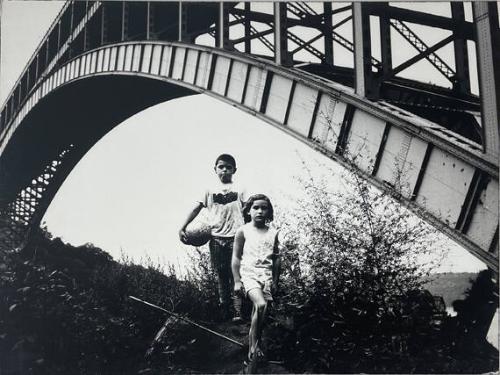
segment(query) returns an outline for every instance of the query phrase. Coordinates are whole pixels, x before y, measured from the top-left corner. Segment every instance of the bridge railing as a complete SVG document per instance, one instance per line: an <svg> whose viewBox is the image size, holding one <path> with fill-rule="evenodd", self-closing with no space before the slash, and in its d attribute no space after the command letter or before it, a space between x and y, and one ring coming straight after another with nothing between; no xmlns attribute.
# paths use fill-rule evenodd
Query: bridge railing
<svg viewBox="0 0 500 375"><path fill-rule="evenodd" d="M60 62L61 58L65 55L67 60L70 56L69 50L76 36L83 30L73 27L89 19L87 7L89 2L67 1L64 5L44 36L18 79L4 102L0 115L0 135L4 131L7 125L15 115L17 110L21 107L24 101L37 86L43 77Z"/></svg>

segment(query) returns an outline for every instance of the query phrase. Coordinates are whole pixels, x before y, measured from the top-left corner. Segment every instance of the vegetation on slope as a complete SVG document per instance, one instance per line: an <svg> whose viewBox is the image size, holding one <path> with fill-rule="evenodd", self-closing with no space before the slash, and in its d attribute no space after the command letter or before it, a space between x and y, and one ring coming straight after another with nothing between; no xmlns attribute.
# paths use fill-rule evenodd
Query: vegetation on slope
<svg viewBox="0 0 500 375"><path fill-rule="evenodd" d="M488 272L482 272L469 290L464 300L454 304L459 313L454 319L446 315L443 302L425 289L425 284L434 264L421 264L422 255L437 251L432 229L420 221L415 221L404 206L393 203L387 194L373 189L356 175L348 170L343 182L348 185L344 192L330 192L324 182L312 180L304 181L305 197L294 212L277 209L284 217L276 219L283 235L282 272L280 287L265 330L264 346L269 358L284 362L284 367L264 368L266 372L359 373L479 373L498 370L498 352L484 338L491 317L498 305L498 295ZM232 373L241 371L245 350L175 319L166 320L165 314L130 300L128 296L132 295L164 307L241 341L245 341L248 325L235 326L221 321L214 278L207 252L199 251L186 278L180 280L173 270L151 265L144 267L126 261L116 262L107 253L90 245L76 248L51 238L47 232L41 230L32 234L31 242L21 251L3 254L0 268L0 373L5 374L101 374ZM144 355L162 325L165 333L158 336L146 359Z"/></svg>
<svg viewBox="0 0 500 375"><path fill-rule="evenodd" d="M128 299L128 295L134 295L165 307L241 341L246 339L248 324L239 326L220 321L216 304L216 289L206 253L200 253L187 280L179 280L172 270L114 262L107 253L90 245L76 248L49 237L46 232L40 231L22 252L5 254L0 279L0 368L2 374L94 374L234 373L241 370L245 351L197 328L172 319L150 358L144 356L158 330L166 321L166 315ZM386 322L378 327L380 338L365 334L375 329L366 327L374 321L362 322L367 318L359 314L359 305L336 308L326 304L324 295L300 305L291 300L285 283L272 310L266 330L266 344L269 358L283 361L288 372L344 373L371 372L479 373L498 369L498 353L484 341L465 334L466 322L437 315L432 296L423 292L415 293L411 302L399 301L397 305L406 311L406 317L389 326ZM342 317L336 316L334 324L328 318L342 311L351 313ZM284 367L267 367L268 372L284 372Z"/></svg>
<svg viewBox="0 0 500 375"><path fill-rule="evenodd" d="M127 296L132 295L154 302L196 319L203 319L211 314L214 308L211 297L202 286L178 279L172 269L162 270L152 265L148 267L116 262L105 252L90 245L75 248L57 239L51 240L47 233L40 231L22 252L5 254L0 277L0 346L2 373L92 374L135 373L144 365L144 354L156 332L163 323L165 316L147 307L135 305Z"/></svg>

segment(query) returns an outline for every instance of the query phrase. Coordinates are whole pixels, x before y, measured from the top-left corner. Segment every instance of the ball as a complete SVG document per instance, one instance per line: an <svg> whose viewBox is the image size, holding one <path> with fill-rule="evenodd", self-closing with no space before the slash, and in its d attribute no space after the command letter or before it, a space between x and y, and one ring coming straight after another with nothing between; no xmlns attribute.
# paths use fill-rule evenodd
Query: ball
<svg viewBox="0 0 500 375"><path fill-rule="evenodd" d="M206 244L211 238L211 228L209 225L202 223L190 223L185 230L187 241L188 244L194 246L202 246Z"/></svg>

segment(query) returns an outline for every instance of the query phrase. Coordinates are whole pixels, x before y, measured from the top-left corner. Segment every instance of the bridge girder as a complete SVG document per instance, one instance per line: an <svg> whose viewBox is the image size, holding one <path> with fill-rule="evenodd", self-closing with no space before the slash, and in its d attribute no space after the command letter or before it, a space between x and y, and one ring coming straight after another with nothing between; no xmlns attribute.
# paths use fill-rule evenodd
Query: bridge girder
<svg viewBox="0 0 500 375"><path fill-rule="evenodd" d="M51 26L16 83L0 112L0 143L3 151L20 122L40 99L56 88L82 75L102 73L111 69L111 65L104 66L107 51L116 53L115 62L135 53L135 47L115 48L112 44L136 40L193 42L202 35L211 35L220 49L230 51L227 55L219 51L197 49L192 46L172 44L170 60L178 62L159 74L162 79L227 100L302 139L342 162L342 148L328 149L326 140L315 139L314 126L325 97L339 99L331 92L336 85L323 81L321 77L353 86L361 99L342 89L336 93L346 100L339 144L350 133L355 113L366 113L385 122L381 143L371 171L361 171L376 184L385 185L377 178L387 140L396 134L394 128L419 139L427 146L421 149L420 172L416 175L412 192L405 199L419 207L418 197L422 188L426 190L426 171L441 158L453 157L468 166L467 190L451 224L442 212L432 211L427 219L487 260L498 259L498 211L496 215L496 232L486 241L468 235L478 225L474 217L488 215L486 207L479 215L476 210L485 200L492 204L491 191L498 191L498 112L500 97L498 93L500 51L492 46L500 43L497 3L477 3L473 5L474 22L465 21L463 4L451 3L451 17L438 16L401 8L384 3L356 3L352 6L333 7L331 3L324 3L321 10L303 2L289 3L275 3L271 12L256 11L249 2L240 7L237 3L131 2L68 1ZM451 90L400 78L396 74L426 58L454 84ZM261 104L251 109L244 100L233 97L233 72L246 67L245 80L238 83L245 95L256 88L250 84L257 68L266 77L259 88ZM317 95L308 130L298 123L293 128L295 99L305 91L311 90ZM419 53L394 68L392 61L391 30L401 33ZM480 98L470 93L467 41L475 41L478 57ZM451 35L430 46L421 40L410 24L435 27L451 31ZM264 56L256 63L234 57L236 52L252 54L252 42L260 40L271 52L272 56ZM278 120L267 113L274 110L273 93L278 87L289 95L283 119ZM381 62L372 56L371 33L369 17L378 17L381 34L380 42ZM354 70L335 65L339 45L354 54ZM202 56L212 56L206 87L197 85L198 69ZM437 53L446 44L454 44L455 69L451 68ZM303 38L290 30L296 26L315 30L315 37ZM354 41L338 32L339 27L349 22L353 23ZM298 60L295 56L304 50L321 62L313 64ZM444 125L448 130L421 120L410 121L409 126L402 117L413 118L415 114ZM218 75L227 75L224 88L212 89ZM188 66L197 66L192 82L183 78ZM232 27L243 26L243 36L232 37ZM26 214L25 204L11 202L15 208ZM341 21L333 25L332 16L343 14ZM284 73L278 66L296 68ZM366 99L380 102L373 108ZM266 25L266 30L256 29L257 24ZM77 74L75 64L79 61L82 65ZM456 132L470 138L472 142L459 136ZM150 55L150 64L158 58ZM132 69L134 75L145 73ZM322 39L323 49L316 47ZM399 134L403 144L408 140ZM142 61L142 56L135 56L136 61ZM141 44L141 54L147 49Z"/></svg>
<svg viewBox="0 0 500 375"><path fill-rule="evenodd" d="M486 147L486 142L496 137L479 129L481 125L469 111L482 113L486 120L491 117L492 106L471 94L465 49L468 40L475 41L477 34L484 40L487 32L477 32L476 22L465 21L462 3L450 3L452 17L439 16L402 8L384 3L364 3L363 10L367 17L378 17L381 31L380 46L383 61L379 61L368 53L363 56L366 67L362 76L335 64L335 55L341 52L338 46L353 53L356 43L337 31L339 26L352 21L352 6L340 6L324 3L322 10L302 2L282 3L272 12L267 13L252 8L250 2L238 7L236 2L193 3L179 2L118 2L68 1L33 55L0 113L0 128L8 122L22 101L44 76L69 59L89 49L116 42L141 39L192 42L202 34L211 35L217 39L215 45L225 49L251 53L251 45L255 39L263 42L273 55L273 59L279 58L284 65L301 67L305 64L294 57L298 52L306 51L321 63L313 71L345 84L356 80L371 90L367 95L372 100L386 100L451 129L483 145L485 149L494 150L494 145ZM401 79L395 76L423 59L431 61L455 85L452 90ZM396 67L392 67L391 30L403 33L411 45L418 49L419 54ZM451 31L453 35L432 46L427 46L410 27L408 23ZM456 72L437 55L438 49L452 42L455 52ZM492 62L480 64L482 81L481 86L487 87L493 81L496 89L498 83L491 79ZM317 31L316 37L304 39L289 30L297 25ZM367 30L357 43L369 48L374 30ZM498 24L493 23L489 29L494 41L498 40ZM497 11L497 5L493 3L488 6L492 21ZM243 35L234 37L232 29L243 25ZM256 31L253 25L267 25L267 31ZM331 18L342 14L343 19L334 25ZM314 45L322 39L324 48L319 49ZM450 112L461 112L464 116L449 116ZM282 50L274 48L277 39ZM272 35L280 37L273 41ZM276 19L281 26L276 28ZM367 65L371 60L372 68Z"/></svg>
<svg viewBox="0 0 500 375"><path fill-rule="evenodd" d="M23 136L23 129L37 129L24 124L34 120L36 111L68 88L112 76L117 79L121 76L183 88L183 95L195 92L205 93L255 115L307 144L342 164L347 164L346 157L360 147L367 147L356 163L359 173L380 188L393 192L394 188L401 193L397 198L425 219L462 244L497 272L498 268L498 175L496 160L483 155L479 146L438 126L386 103L373 103L356 95L347 87L330 83L311 75L260 59L245 57L237 53L180 43L165 43L149 41L124 43L101 47L82 54L59 68L45 78L26 100L14 119L8 132L3 132L0 141L0 172L31 169L19 164L31 162L24 157L17 163L10 164L8 155L16 155L16 144L25 138L37 142L37 137ZM9 217L10 207L22 207L22 191L30 188L29 181L45 172L43 168L19 181L16 187L13 179L1 178L3 195L11 198L2 207L2 217ZM141 108L166 99L155 90L147 88L152 98L139 103ZM132 113L123 114L121 108L134 108L133 101L126 105L110 106L121 120ZM102 108L93 112L103 115L110 103L103 100ZM85 139L84 133L68 130L73 136ZM103 124L98 134L102 135L109 129L110 125ZM39 211L47 208L41 204L33 220L40 217ZM95 87L92 92L103 91ZM40 157L27 158L36 161ZM49 164L54 157L46 159ZM394 160L399 167L394 169ZM98 137L90 137L94 142Z"/></svg>

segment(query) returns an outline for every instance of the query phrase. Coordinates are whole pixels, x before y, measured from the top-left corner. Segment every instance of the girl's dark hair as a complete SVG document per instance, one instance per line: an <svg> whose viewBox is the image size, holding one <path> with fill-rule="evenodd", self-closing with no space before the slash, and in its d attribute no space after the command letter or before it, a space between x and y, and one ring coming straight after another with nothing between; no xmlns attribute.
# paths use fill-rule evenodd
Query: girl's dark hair
<svg viewBox="0 0 500 375"><path fill-rule="evenodd" d="M274 219L274 212L273 207L270 200L266 195L262 194L255 194L257 195L252 195L247 201L244 206L243 211L244 222L247 223L251 221L251 218L249 212L254 202L258 200L263 200L267 202L269 207L268 220L271 221Z"/></svg>

